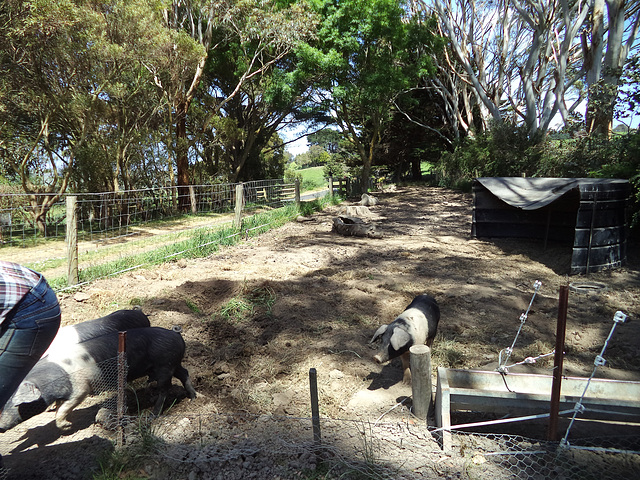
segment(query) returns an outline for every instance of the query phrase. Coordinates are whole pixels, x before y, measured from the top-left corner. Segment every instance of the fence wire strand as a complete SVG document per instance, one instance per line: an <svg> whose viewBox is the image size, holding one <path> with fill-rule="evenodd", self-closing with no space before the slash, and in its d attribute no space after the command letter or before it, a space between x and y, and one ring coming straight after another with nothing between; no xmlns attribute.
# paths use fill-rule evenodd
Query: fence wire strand
<svg viewBox="0 0 640 480"><path fill-rule="evenodd" d="M114 430L120 425L124 428L125 450L145 446L150 478L219 478L229 480L245 478L300 478L300 473L322 469L324 479L370 478L377 479L460 478L522 479L533 480L555 478L568 480L640 478L640 436L620 436L573 438L571 445L508 434L452 431L452 448L445 453L442 449L442 432L407 414L402 402L382 417L372 420L321 418L321 442L314 441L312 418L266 414L204 412L194 413L172 413L172 408L156 419L145 410L129 409L120 420L116 413L118 357L114 356L95 368L78 370L73 373L76 382L91 384L93 395L86 401L98 407L96 420L103 429L93 429L92 434L114 442ZM8 460L35 428L32 423L5 432L0 438L0 453ZM65 465L65 455L59 455L59 467L45 466L64 473L59 476L47 473L47 478L86 478L84 473L73 476ZM135 392L146 387L141 379L125 386L129 406L138 404ZM92 452L88 447L86 464L97 468L97 460L104 450ZM0 472L1 480L12 478L11 471L6 469ZM211 471L223 476L209 476ZM67 448L76 448L76 441Z"/></svg>

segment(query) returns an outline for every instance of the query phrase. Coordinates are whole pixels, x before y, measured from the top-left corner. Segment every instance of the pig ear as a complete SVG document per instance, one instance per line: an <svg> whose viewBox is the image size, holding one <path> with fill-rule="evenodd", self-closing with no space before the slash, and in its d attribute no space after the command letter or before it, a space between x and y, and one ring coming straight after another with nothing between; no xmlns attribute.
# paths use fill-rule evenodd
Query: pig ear
<svg viewBox="0 0 640 480"><path fill-rule="evenodd" d="M394 350L399 350L408 344L411 338L408 333L404 330L399 328L395 328L393 333L390 339L390 343Z"/></svg>
<svg viewBox="0 0 640 480"><path fill-rule="evenodd" d="M40 391L36 385L30 382L22 382L19 387L13 395L14 403L17 404L31 403L36 401L40 399L42 395Z"/></svg>
<svg viewBox="0 0 640 480"><path fill-rule="evenodd" d="M374 342L382 335L383 335L386 330L388 326L389 325L383 325L379 327L372 338L369 343L373 343Z"/></svg>

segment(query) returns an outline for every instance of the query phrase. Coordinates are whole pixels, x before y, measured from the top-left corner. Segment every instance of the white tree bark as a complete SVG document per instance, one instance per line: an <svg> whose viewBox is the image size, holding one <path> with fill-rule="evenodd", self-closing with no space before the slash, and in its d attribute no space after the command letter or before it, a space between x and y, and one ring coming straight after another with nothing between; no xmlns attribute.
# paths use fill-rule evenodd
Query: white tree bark
<svg viewBox="0 0 640 480"><path fill-rule="evenodd" d="M567 76L567 72L575 68L576 53L579 49L578 33L588 15L592 0L501 0L497 3L481 0L423 0L424 8L437 14L442 30L457 58L448 64L455 74L473 88L479 101L480 110L485 112L483 121L512 119L518 123L525 123L531 135L547 132L559 112L566 118L576 105L567 105L567 95L575 99L579 94L575 87L577 78Z"/></svg>

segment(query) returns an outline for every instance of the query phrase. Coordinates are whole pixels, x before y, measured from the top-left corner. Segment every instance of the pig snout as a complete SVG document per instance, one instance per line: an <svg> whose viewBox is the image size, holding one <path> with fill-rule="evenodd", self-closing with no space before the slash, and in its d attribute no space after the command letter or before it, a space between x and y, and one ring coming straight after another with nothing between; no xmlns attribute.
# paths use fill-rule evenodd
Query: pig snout
<svg viewBox="0 0 640 480"><path fill-rule="evenodd" d="M375 355L374 355L373 359L377 364L381 364L385 363L389 360L388 355L386 355L383 353L379 353Z"/></svg>
<svg viewBox="0 0 640 480"><path fill-rule="evenodd" d="M19 414L18 407L14 405L10 405L11 398L0 415L0 433L4 433L17 425L23 421Z"/></svg>

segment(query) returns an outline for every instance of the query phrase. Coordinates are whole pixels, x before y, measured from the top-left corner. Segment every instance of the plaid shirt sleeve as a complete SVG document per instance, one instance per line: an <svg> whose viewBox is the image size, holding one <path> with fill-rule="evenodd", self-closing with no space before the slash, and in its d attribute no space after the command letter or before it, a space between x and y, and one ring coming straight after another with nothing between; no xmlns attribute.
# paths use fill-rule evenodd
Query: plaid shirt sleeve
<svg viewBox="0 0 640 480"><path fill-rule="evenodd" d="M38 282L41 276L38 273L20 265L10 262L0 261L0 324L3 322L7 315Z"/></svg>

